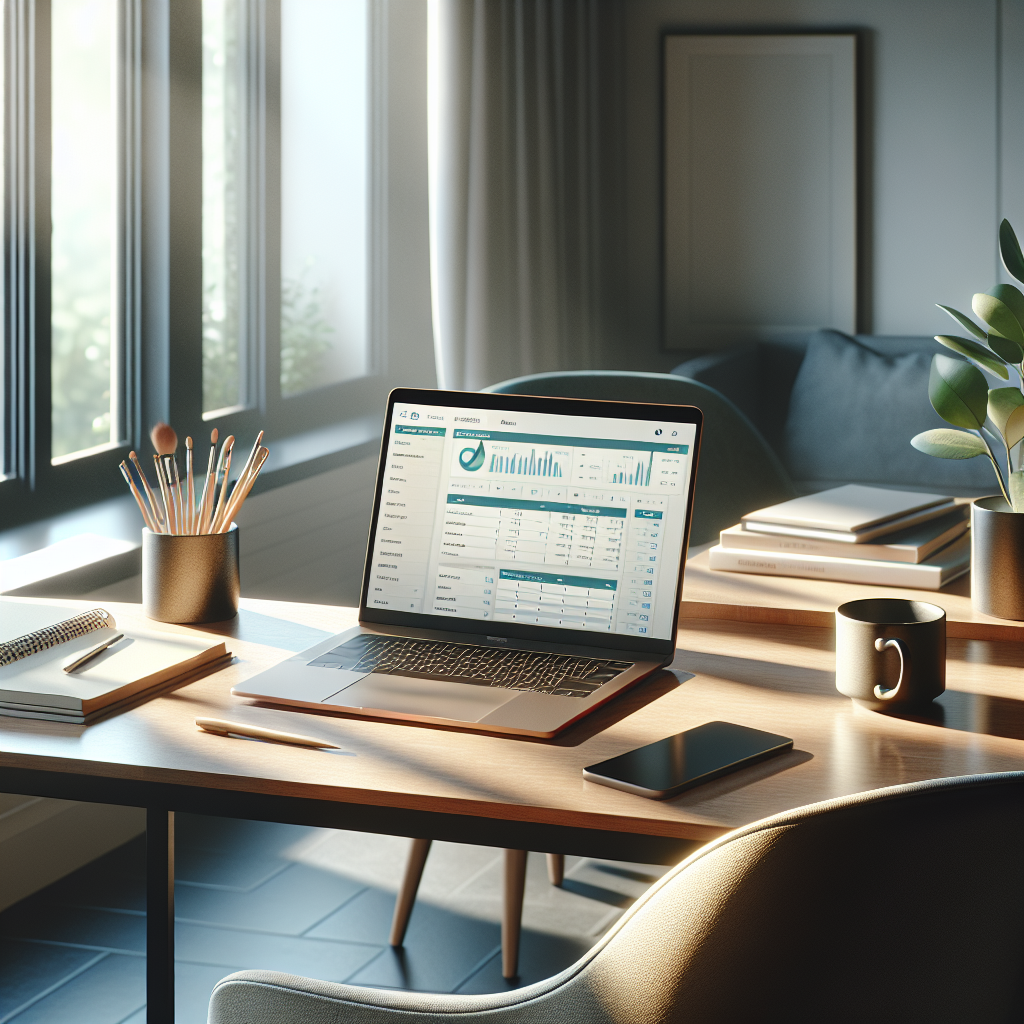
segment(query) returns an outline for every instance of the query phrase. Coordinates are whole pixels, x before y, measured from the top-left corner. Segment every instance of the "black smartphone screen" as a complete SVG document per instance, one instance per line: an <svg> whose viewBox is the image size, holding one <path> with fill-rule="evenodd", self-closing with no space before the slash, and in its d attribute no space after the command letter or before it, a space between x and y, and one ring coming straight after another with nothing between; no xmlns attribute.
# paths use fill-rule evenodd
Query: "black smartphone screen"
<svg viewBox="0 0 1024 1024"><path fill-rule="evenodd" d="M583 769L584 779L629 792L660 799L671 797L693 787L791 749L793 739L725 722L710 722Z"/></svg>

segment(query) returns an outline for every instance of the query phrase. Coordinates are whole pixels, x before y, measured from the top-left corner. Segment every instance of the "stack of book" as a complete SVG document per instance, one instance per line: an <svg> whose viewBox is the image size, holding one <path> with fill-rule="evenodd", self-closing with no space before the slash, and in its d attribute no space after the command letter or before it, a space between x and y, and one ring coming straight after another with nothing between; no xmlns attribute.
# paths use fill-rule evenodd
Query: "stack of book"
<svg viewBox="0 0 1024 1024"><path fill-rule="evenodd" d="M69 607L0 597L0 715L87 725L98 717L218 669L232 661L223 640L152 631L139 628L119 633L112 615L100 608L82 612Z"/></svg>
<svg viewBox="0 0 1024 1024"><path fill-rule="evenodd" d="M937 590L968 571L970 563L969 506L944 496L891 490L861 485L846 485L748 513L739 524L721 532L720 543L709 551L710 568L717 570Z"/></svg>

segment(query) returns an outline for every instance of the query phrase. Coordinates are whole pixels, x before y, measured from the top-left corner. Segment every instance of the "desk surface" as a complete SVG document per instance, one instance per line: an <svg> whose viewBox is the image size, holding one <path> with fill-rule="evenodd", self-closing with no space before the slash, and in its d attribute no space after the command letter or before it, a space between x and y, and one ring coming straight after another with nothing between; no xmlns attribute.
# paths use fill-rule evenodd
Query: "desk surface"
<svg viewBox="0 0 1024 1024"><path fill-rule="evenodd" d="M0 717L0 789L17 792L238 814L385 832L511 845L511 835L523 836L523 846L582 852L586 842L567 845L569 834L618 835L623 840L705 840L760 817L818 800L883 786L943 776L1024 769L1024 644L981 640L949 639L948 687L931 721L886 717L859 709L835 691L832 632L807 626L684 619L673 670L659 673L551 741L537 741L323 714L282 711L229 697L231 685L356 621L354 609L244 599L236 621L202 629L226 634L237 659L230 667L86 727ZM716 718L794 737L794 751L668 801L653 801L582 781L582 767ZM199 732L195 716L223 717L315 735L342 744L343 753L220 737ZM110 604L121 625L142 618L138 606ZM274 810L254 814L247 798L280 798ZM303 803L336 810L336 819L288 809ZM447 814L460 827L432 828Z"/></svg>
<svg viewBox="0 0 1024 1024"><path fill-rule="evenodd" d="M1024 642L1024 622L1002 619L984 614L973 609L970 594L970 574L963 575L938 591L847 583L816 579L763 575L712 570L709 565L709 544L689 551L680 612L685 617L807 625L831 628L836 607L849 601L871 597L885 597L924 601L941 606L947 613L947 634L951 637Z"/></svg>

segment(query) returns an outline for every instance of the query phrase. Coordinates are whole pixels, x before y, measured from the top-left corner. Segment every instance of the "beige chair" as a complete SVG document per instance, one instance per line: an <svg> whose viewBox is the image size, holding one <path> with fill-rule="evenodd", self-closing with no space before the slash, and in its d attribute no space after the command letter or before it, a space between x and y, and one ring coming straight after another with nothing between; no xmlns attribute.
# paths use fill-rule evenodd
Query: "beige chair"
<svg viewBox="0 0 1024 1024"><path fill-rule="evenodd" d="M1019 1022L1024 1010L1024 771L919 783L828 801L771 817L735 831L698 851L654 886L586 956L554 978L510 992L479 996L439 995L362 988L265 971L244 971L222 979L212 994L209 1024L438 1024L456 1019L462 1024L660 1024L679 1021L719 1024L753 1021L902 1022Z"/></svg>

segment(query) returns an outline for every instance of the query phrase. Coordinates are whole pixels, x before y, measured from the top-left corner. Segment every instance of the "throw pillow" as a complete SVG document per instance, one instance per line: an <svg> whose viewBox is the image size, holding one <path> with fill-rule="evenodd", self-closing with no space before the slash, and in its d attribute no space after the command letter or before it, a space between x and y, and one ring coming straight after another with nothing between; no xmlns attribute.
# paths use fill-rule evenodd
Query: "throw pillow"
<svg viewBox="0 0 1024 1024"><path fill-rule="evenodd" d="M793 387L784 434L783 460L794 480L871 483L922 488L939 492L952 488L957 493L991 494L998 489L990 462L984 457L961 461L939 460L913 449L909 441L917 432L947 425L932 408L926 392L932 354L923 352L889 357L878 354L838 331L822 330L811 341Z"/></svg>

